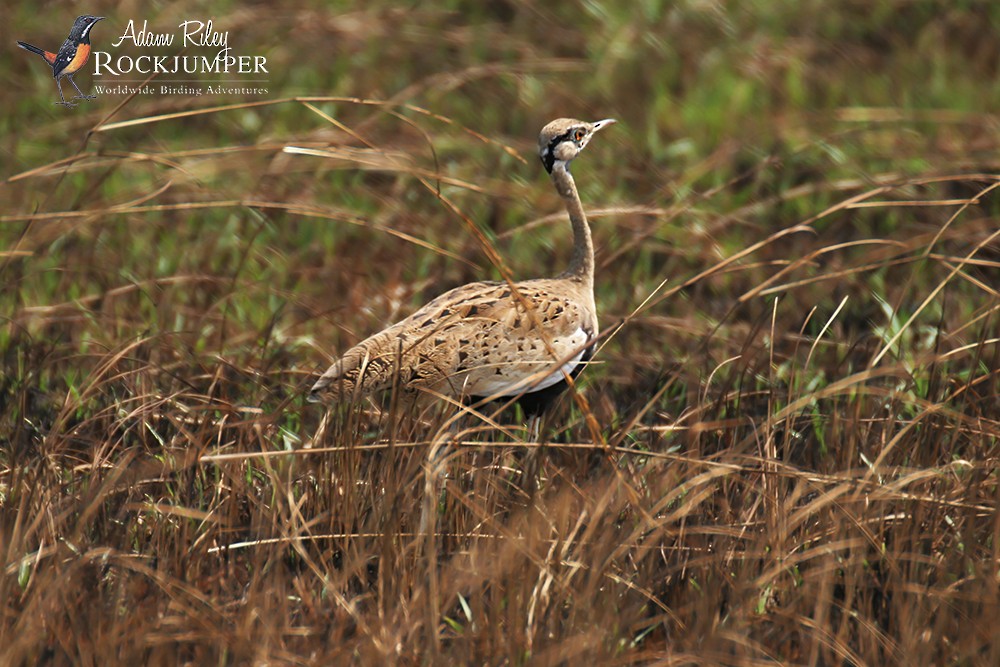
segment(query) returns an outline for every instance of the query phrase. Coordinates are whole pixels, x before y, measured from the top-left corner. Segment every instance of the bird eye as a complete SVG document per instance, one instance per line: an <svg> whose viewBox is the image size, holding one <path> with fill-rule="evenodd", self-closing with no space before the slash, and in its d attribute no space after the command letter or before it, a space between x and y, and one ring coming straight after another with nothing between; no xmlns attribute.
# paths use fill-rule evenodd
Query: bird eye
<svg viewBox="0 0 1000 667"><path fill-rule="evenodd" d="M585 131L582 129L577 129L574 134L574 138L576 142L582 141L585 135Z"/></svg>

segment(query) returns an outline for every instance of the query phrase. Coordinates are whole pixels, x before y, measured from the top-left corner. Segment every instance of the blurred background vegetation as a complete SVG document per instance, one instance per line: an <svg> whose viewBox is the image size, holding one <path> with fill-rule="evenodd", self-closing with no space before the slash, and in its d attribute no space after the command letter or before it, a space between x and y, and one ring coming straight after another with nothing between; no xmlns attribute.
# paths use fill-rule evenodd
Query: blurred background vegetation
<svg viewBox="0 0 1000 667"><path fill-rule="evenodd" d="M4 552L0 643L12 642L11 663L120 660L308 662L317 659L566 664L583 656L623 662L738 663L777 659L797 664L996 664L1000 650L988 621L998 610L996 513L998 230L1000 4L984 1L567 2L369 3L14 3L2 25L0 144L0 554ZM414 517L389 506L377 484L391 478L400 507L421 505L422 458L318 461L198 463L200 455L298 449L316 432L321 413L301 400L312 375L352 344L449 287L500 275L449 200L476 224L518 278L557 274L567 260L570 240L560 203L535 156L537 130L559 116L619 119L573 167L598 245L598 311L609 336L584 384L605 441L680 458L625 463L569 454L548 462L550 486L529 502L493 481L474 488L498 526L542 537L470 565L455 554L477 553L473 520L443 500L437 545L419 542ZM93 31L94 50L109 50L130 18L167 31L186 19L212 19L237 54L267 56L267 95L104 95L70 110L58 107L50 70L14 40L54 48L83 12L107 16ZM210 549L242 540L289 538L298 520L315 532L353 536L301 547L270 543L223 562ZM566 400L549 425L557 442L594 444L577 407ZM372 417L314 444L382 443L389 425ZM584 566L597 578L584 587L533 588L552 568ZM344 463L369 486L346 516L336 497ZM581 515L591 547L570 559ZM145 606L157 613L127 623L114 611ZM659 550L663 561L636 556L633 523L645 549ZM90 67L75 79L85 92L100 83ZM456 457L459 470L486 470L481 459ZM327 157L288 154L285 146L314 147ZM100 601L81 621L72 612L86 600ZM551 536L530 521L554 517ZM428 589L432 570L452 583ZM621 549L588 551L603 540Z"/></svg>

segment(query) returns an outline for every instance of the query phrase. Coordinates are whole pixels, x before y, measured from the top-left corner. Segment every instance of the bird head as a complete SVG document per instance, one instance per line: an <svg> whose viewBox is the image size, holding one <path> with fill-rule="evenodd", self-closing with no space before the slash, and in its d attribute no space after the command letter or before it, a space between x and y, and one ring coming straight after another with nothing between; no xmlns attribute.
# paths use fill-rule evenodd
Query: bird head
<svg viewBox="0 0 1000 667"><path fill-rule="evenodd" d="M84 40L89 39L89 33L93 26L99 21L106 17L100 17L89 15L83 15L76 18L70 33L70 39Z"/></svg>
<svg viewBox="0 0 1000 667"><path fill-rule="evenodd" d="M556 162L562 162L566 165L582 151L596 132L615 123L615 119L604 119L592 123L573 119L561 118L548 123L542 130L539 136L539 155L547 172L551 173Z"/></svg>

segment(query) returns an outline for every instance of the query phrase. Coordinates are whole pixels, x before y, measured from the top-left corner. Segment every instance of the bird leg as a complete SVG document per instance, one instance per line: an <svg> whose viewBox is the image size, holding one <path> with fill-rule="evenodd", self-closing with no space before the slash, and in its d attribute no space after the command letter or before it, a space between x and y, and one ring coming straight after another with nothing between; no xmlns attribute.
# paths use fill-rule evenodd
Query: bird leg
<svg viewBox="0 0 1000 667"><path fill-rule="evenodd" d="M530 416L529 420L528 429L528 436L529 442L538 443L540 436L542 419L540 414Z"/></svg>
<svg viewBox="0 0 1000 667"><path fill-rule="evenodd" d="M76 103L65 100L61 86L61 81L58 77L56 80L59 93L60 97L60 101L55 103L69 108L73 108L78 105Z"/></svg>
<svg viewBox="0 0 1000 667"><path fill-rule="evenodd" d="M530 446L523 457L522 466L521 488L529 498L533 497L539 487L542 459L545 455L544 446L540 439L542 424L542 414L536 414L529 417L528 428L528 442Z"/></svg>
<svg viewBox="0 0 1000 667"><path fill-rule="evenodd" d="M68 78L75 88L79 94L72 99L96 99L96 95L88 95L84 94L80 88L78 87L73 78L73 75L68 75L67 79Z"/></svg>
<svg viewBox="0 0 1000 667"><path fill-rule="evenodd" d="M443 488L443 484L447 482L447 461L450 448L446 437L439 439L435 438L428 452L424 467L424 491L421 506L421 514L419 524L419 534L424 537L427 553L433 553L438 514L438 506Z"/></svg>

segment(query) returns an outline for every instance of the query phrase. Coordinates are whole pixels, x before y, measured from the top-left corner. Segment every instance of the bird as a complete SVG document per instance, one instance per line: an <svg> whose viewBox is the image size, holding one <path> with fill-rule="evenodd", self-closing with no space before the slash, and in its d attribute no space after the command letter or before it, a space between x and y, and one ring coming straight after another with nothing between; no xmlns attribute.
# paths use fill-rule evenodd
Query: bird
<svg viewBox="0 0 1000 667"><path fill-rule="evenodd" d="M56 53L50 52L22 41L16 41L19 47L39 55L52 67L53 77L56 81L60 96L60 100L57 104L71 108L77 106L74 102L65 100L61 86L61 79L67 77L79 94L72 99L95 99L95 95L85 95L76 84L73 77L87 62L91 53L90 32L96 23L105 18L88 15L83 15L76 18L68 37Z"/></svg>
<svg viewBox="0 0 1000 667"><path fill-rule="evenodd" d="M590 228L569 166L598 132L617 122L612 118L591 122L562 118L546 123L538 138L539 158L565 204L573 234L573 250L567 269L555 277L533 279L516 282L494 281L473 282L442 293L413 314L351 347L316 380L306 400L329 404L364 397L393 388L416 405L424 398L443 395L469 402L517 399L528 419L536 420L568 386L567 376L575 378L591 358L598 333L598 323L594 292L594 249Z"/></svg>

